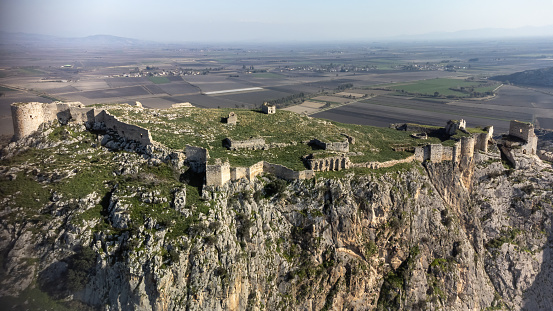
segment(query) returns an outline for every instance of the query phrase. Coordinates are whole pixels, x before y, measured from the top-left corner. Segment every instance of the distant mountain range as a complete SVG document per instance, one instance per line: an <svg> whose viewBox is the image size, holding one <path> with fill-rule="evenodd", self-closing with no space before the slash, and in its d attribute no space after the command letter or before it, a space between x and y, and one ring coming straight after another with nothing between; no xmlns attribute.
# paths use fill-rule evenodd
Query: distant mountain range
<svg viewBox="0 0 553 311"><path fill-rule="evenodd" d="M0 45L28 45L82 47L92 46L119 47L133 47L164 44L176 44L176 40L171 43L149 41L108 35L95 35L84 37L74 37L72 38L38 34L18 33L12 33L0 31ZM491 28L450 32L439 32L415 35L404 35L388 37L374 38L366 38L367 41L403 41L407 42L418 41L438 41L449 40L454 41L517 38L553 37L553 25L539 27L525 27L512 29L496 28ZM355 41L362 42L361 38ZM206 42L211 41L206 38Z"/></svg>
<svg viewBox="0 0 553 311"><path fill-rule="evenodd" d="M4 45L19 45L64 46L97 46L109 46L116 47L114 46L124 47L141 46L155 44L155 42L134 39L109 35L95 35L84 37L70 38L53 36L49 35L36 34L18 33L0 32L0 43Z"/></svg>
<svg viewBox="0 0 553 311"><path fill-rule="evenodd" d="M519 72L508 75L503 75L491 77L490 79L505 82L521 85L534 86L538 86L553 87L553 67L548 68L523 71L524 72Z"/></svg>

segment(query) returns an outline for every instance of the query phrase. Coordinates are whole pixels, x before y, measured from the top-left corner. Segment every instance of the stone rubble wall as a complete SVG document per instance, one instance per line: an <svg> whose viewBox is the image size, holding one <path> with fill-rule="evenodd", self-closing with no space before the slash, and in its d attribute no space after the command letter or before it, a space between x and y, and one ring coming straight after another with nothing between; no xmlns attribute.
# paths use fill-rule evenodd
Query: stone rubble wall
<svg viewBox="0 0 553 311"><path fill-rule="evenodd" d="M96 116L96 122L103 122L106 127L116 131L119 136L124 137L130 140L133 140L145 146L150 145L154 142L148 129L146 129L136 125L128 124L118 120L116 117L110 114L107 111L103 110Z"/></svg>
<svg viewBox="0 0 553 311"><path fill-rule="evenodd" d="M276 176L279 178L288 180L307 179L313 178L315 175L314 170L295 171L284 166L276 164L274 164L264 161L263 164L263 170Z"/></svg>
<svg viewBox="0 0 553 311"><path fill-rule="evenodd" d="M247 149L257 150L261 149L265 149L268 147L267 146L264 139L262 138L253 138L246 140L235 140L228 138L227 138L223 141L223 145L230 150Z"/></svg>
<svg viewBox="0 0 553 311"><path fill-rule="evenodd" d="M349 141L347 140L340 142L329 142L329 143L321 141L317 139L311 139L310 143L315 145L324 150L342 152L349 152Z"/></svg>
<svg viewBox="0 0 553 311"><path fill-rule="evenodd" d="M139 126L129 124L119 121L116 117L101 109L91 108L86 107L79 102L59 103L45 103L32 102L28 103L15 103L11 105L13 123L14 125L14 138L18 140L31 134L37 130L42 123L56 121L62 124L66 124L70 122L78 123L97 122L103 123L109 129L116 131L118 135L127 139L135 141L145 146L154 144L154 142L149 131Z"/></svg>
<svg viewBox="0 0 553 311"><path fill-rule="evenodd" d="M209 153L207 149L190 145L186 145L185 148L186 160L188 164L192 170L197 173L202 173L206 171L206 163L209 158Z"/></svg>
<svg viewBox="0 0 553 311"><path fill-rule="evenodd" d="M509 134L511 136L516 137L525 141L528 142L532 136L535 136L534 132L534 128L532 124L518 121L513 119L510 123Z"/></svg>
<svg viewBox="0 0 553 311"><path fill-rule="evenodd" d="M240 167L230 168L229 162L221 163L217 163L213 165L206 165L206 179L205 184L208 186L222 186L232 180L238 180L242 178L245 178L251 181L257 176L265 172L270 173L279 178L290 180L307 179L313 178L315 174L313 170L295 171L284 166L270 163L265 161L261 161L249 167Z"/></svg>
<svg viewBox="0 0 553 311"><path fill-rule="evenodd" d="M230 169L231 175L231 180L238 180L242 178L245 178L251 181L258 175L262 174L264 172L263 169L263 161L261 161L249 167L235 167Z"/></svg>
<svg viewBox="0 0 553 311"><path fill-rule="evenodd" d="M411 162L416 159L416 158L415 154L404 159L386 161L384 162L375 162L377 161L372 162L356 163L352 164L352 167L359 168L365 168L376 169L390 167L398 164Z"/></svg>
<svg viewBox="0 0 553 311"><path fill-rule="evenodd" d="M346 137L348 141L348 143L352 145L355 144L356 140L355 141L355 137L348 135L344 133L341 134L341 135Z"/></svg>
<svg viewBox="0 0 553 311"><path fill-rule="evenodd" d="M234 167L230 168L230 176L231 180L238 180L242 178L247 178L249 181L249 179L247 176L247 168L245 167Z"/></svg>

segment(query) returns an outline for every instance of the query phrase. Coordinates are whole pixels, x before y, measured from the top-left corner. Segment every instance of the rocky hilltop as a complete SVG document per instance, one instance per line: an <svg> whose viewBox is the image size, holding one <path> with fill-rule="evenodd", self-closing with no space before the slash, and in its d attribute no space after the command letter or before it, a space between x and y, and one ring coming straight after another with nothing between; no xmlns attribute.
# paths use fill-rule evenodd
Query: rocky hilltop
<svg viewBox="0 0 553 311"><path fill-rule="evenodd" d="M228 182L222 186L206 186L173 149L159 145L141 146L97 125L86 128L81 124L45 123L33 134L3 148L0 165L1 239L0 303L14 308L77 310L436 310L549 310L553 307L552 226L553 169L533 155L512 154L524 158L524 169L512 169L504 163L496 145L456 162L415 161L381 169L353 169L316 175L313 179L286 181L267 174Z"/></svg>

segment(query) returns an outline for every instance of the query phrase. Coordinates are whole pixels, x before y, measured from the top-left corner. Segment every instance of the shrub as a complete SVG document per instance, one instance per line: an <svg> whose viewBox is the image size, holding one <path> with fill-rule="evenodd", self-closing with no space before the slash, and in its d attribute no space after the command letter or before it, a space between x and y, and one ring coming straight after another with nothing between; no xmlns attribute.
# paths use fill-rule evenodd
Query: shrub
<svg viewBox="0 0 553 311"><path fill-rule="evenodd" d="M285 180L280 179L276 179L268 183L264 188L266 196L267 197L269 197L283 193L285 191L287 184Z"/></svg>
<svg viewBox="0 0 553 311"><path fill-rule="evenodd" d="M97 254L90 248L86 247L81 247L77 252L77 253L67 259L68 268L67 273L67 289L73 291L77 291L83 289L88 282L90 275L94 272L94 268L96 264L96 258Z"/></svg>

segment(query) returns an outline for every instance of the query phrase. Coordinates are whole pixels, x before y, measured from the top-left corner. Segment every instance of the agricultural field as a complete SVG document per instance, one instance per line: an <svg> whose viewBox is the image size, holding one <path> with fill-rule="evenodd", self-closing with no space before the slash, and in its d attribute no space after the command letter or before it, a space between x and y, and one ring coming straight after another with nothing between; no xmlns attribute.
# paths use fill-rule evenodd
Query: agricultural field
<svg viewBox="0 0 553 311"><path fill-rule="evenodd" d="M510 111L498 106L484 106L477 102L468 102L464 104L460 102L452 102L448 103L413 99L396 96L379 96L312 115L314 117L328 119L335 121L387 127L391 123L413 123L443 126L448 119L465 119L470 127L493 125L497 133L508 131L510 120L516 119L529 122L533 120L533 115L523 111Z"/></svg>
<svg viewBox="0 0 553 311"><path fill-rule="evenodd" d="M166 77L162 76L151 76L147 78L153 83L156 84L163 84L172 82Z"/></svg>
<svg viewBox="0 0 553 311"><path fill-rule="evenodd" d="M313 101L322 102L338 104L341 104L353 101L354 100L350 98L346 98L339 96L318 96L310 99Z"/></svg>
<svg viewBox="0 0 553 311"><path fill-rule="evenodd" d="M221 97L228 100L239 102L252 106L259 106L263 104L263 102L274 99L276 99L292 95L291 93L280 92L271 90L263 90L261 91L257 91L243 92L231 94L219 95L216 97Z"/></svg>
<svg viewBox="0 0 553 311"><path fill-rule="evenodd" d="M468 97L472 97L471 93L481 93L492 92L500 84L492 81L471 81L464 79L458 79L439 78L435 79L423 80L406 84L386 85L385 87L403 93L418 95L422 95L440 97L438 96Z"/></svg>
<svg viewBox="0 0 553 311"><path fill-rule="evenodd" d="M364 94L378 97L325 111L315 115L343 122L386 126L391 122L415 122L440 125L448 118L464 116L478 124L496 123L501 129L505 119L512 118L529 121L536 121L543 126L551 126L551 96L553 89L541 88L524 89L506 85L500 88L494 98L474 101L467 97L470 93L460 92L461 88L477 87L472 91L486 93L494 86L478 87L479 82L465 80L471 76L478 81L490 76L551 66L552 49L542 42L522 41L501 42L393 43L380 42L348 44L266 46L260 45L239 47L171 46L149 45L138 48L116 47L96 47L61 49L54 45L24 51L19 47L2 46L9 57L0 58L0 84L4 89L0 90L0 120L11 120L10 105L12 101L80 101L87 105L99 103L119 103L139 101L146 107L167 108L173 103L188 102L203 108L255 108L264 102L302 93L313 101L291 109L311 113L316 112L313 102L342 104L350 100L334 94L339 86L351 83L354 87L339 94ZM221 94L204 95L205 93L259 87L264 90ZM414 101L409 97L432 97L436 91L440 96L438 101ZM0 126L2 133L12 133L11 122L7 121ZM403 92L404 97L398 98L389 95ZM260 72L249 73L251 66ZM454 95L461 100L446 99ZM381 90L387 86L391 91Z"/></svg>
<svg viewBox="0 0 553 311"><path fill-rule="evenodd" d="M289 107L283 109L283 110L290 111L300 114L309 114L307 115L313 114L317 112L327 104L324 103L307 100L302 103L302 104Z"/></svg>

